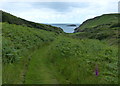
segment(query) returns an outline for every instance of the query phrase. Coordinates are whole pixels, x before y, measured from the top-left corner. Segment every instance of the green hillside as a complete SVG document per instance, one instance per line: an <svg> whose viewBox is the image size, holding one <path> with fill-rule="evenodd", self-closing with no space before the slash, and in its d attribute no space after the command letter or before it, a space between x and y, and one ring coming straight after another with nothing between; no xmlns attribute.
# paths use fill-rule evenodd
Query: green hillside
<svg viewBox="0 0 120 86"><path fill-rule="evenodd" d="M108 44L101 42L98 40L83 39L83 40L74 39L67 37L64 35L56 35L56 34L52 32L48 32L43 30L26 27L11 24L3 23L3 75L3 83L6 84L46 84L44 83L53 84L68 84L72 83L75 84L82 84L91 83L95 84L106 83L117 83L117 70L118 72L117 65L117 57L118 53L117 51L117 47L110 47ZM99 77L95 76L95 64L99 65L100 74Z"/></svg>
<svg viewBox="0 0 120 86"><path fill-rule="evenodd" d="M12 62L12 64L15 60L19 60L19 58L23 58L20 56L22 55L27 52L25 52L25 51L36 48L38 48L43 45L43 44L48 43L54 40L56 36L56 33L50 32L43 30L32 28L22 26L13 24L3 23L2 24L2 29L3 27L2 31L3 35L2 33L3 38L2 36L3 42L3 54L2 52L3 59L3 63L5 63Z"/></svg>
<svg viewBox="0 0 120 86"><path fill-rule="evenodd" d="M60 34L58 34L54 31L45 31L46 27L43 28L45 29L37 29L33 27L30 27L26 25L13 23L5 22L1 22L2 26L2 79L2 83L5 84L118 84L118 48L119 47L111 45L111 47L107 42L96 39L90 39L90 38L86 36L86 38L81 35L78 36L76 35L81 33L81 32L69 34L64 34L64 31ZM98 76L96 76L96 69L98 69ZM10 18L7 19L11 22ZM25 22L22 23L26 24ZM116 31L118 27L114 27L117 28ZM88 33L87 31L86 34Z"/></svg>
<svg viewBox="0 0 120 86"><path fill-rule="evenodd" d="M79 27L75 29L75 33L77 33L72 35L79 38L88 38L93 39L106 40L111 44L117 44L118 42L117 38L120 36L119 32L118 34L118 29L120 29L120 22L119 24L118 20L120 16L119 14L104 14L104 15L96 17L92 19L89 19L82 23Z"/></svg>
<svg viewBox="0 0 120 86"><path fill-rule="evenodd" d="M2 18L1 20L0 18L0 23L2 19L2 23L3 22L6 22L10 24L13 24L25 26L33 28L44 29L42 30L50 31L58 33L63 33L63 30L60 28L55 27L50 25L42 24L37 23L25 20L26 19L22 19L13 15L12 15L9 13L2 11L0 11L2 14Z"/></svg>
<svg viewBox="0 0 120 86"><path fill-rule="evenodd" d="M105 15L98 16L94 18L90 19L87 20L82 23L79 27L75 29L75 32L79 32L86 31L86 29L92 28L96 28L100 27L98 28L105 27L112 27L110 28L115 27L120 27L120 24L118 23L118 19L120 16L119 14L103 14Z"/></svg>

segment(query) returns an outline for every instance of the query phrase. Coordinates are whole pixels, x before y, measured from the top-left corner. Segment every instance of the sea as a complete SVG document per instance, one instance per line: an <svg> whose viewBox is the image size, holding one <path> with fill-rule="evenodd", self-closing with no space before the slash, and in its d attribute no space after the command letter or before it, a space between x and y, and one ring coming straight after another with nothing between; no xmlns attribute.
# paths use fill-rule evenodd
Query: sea
<svg viewBox="0 0 120 86"><path fill-rule="evenodd" d="M50 25L62 28L64 32L69 33L73 33L75 28L79 27L81 25L79 24L50 24Z"/></svg>

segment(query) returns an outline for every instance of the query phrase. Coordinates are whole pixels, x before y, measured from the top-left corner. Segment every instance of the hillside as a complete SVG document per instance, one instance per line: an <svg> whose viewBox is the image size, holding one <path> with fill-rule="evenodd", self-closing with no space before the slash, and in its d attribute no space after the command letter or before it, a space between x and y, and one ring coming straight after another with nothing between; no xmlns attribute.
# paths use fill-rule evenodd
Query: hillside
<svg viewBox="0 0 120 86"><path fill-rule="evenodd" d="M120 35L118 32L119 27L120 29L120 22L119 24L118 19L120 16L119 14L105 14L101 16L100 16L90 19L89 19L82 23L79 27L75 29L75 33L77 33L73 35L79 38L89 38L94 39L105 40L109 40L109 42L115 41L116 42L110 44L116 44L117 42L118 35L119 37Z"/></svg>
<svg viewBox="0 0 120 86"><path fill-rule="evenodd" d="M106 83L106 84L110 83L114 84L117 83L117 70L118 72L117 65L117 57L118 53L117 51L117 47L111 46L105 43L98 40L83 39L81 40L71 38L67 37L66 36L61 34L61 35L56 34L53 32L32 28L22 26L13 24L3 23L3 46L2 50L3 69L3 84L72 84L90 84L88 83L95 84ZM99 66L100 73L99 77L95 76L95 68L96 64Z"/></svg>
<svg viewBox="0 0 120 86"><path fill-rule="evenodd" d="M53 32L49 32L44 30L32 28L22 26L13 24L3 23L2 24L2 33L3 45L2 43L3 49L3 54L2 52L3 59L3 63L13 63L15 61L20 59L21 57L22 59L21 55L23 55L29 50L38 48L44 44L51 42L54 40L57 34Z"/></svg>
<svg viewBox="0 0 120 86"><path fill-rule="evenodd" d="M90 28L99 28L97 27L101 28L104 27L102 28L107 27L111 28L116 27L120 27L120 24L118 23L118 19L120 16L119 14L103 14L105 15L98 16L94 18L90 19L87 20L82 23L79 27L75 29L75 32L80 32L85 31Z"/></svg>
<svg viewBox="0 0 120 86"><path fill-rule="evenodd" d="M21 22L15 23L17 22L12 22L10 17L8 17L7 22L1 22L2 26L2 83L6 85L7 84L118 84L118 47L116 46L111 45L111 46L107 43L103 41L101 41L97 39L89 39L89 37L83 38L85 37L79 36L79 37L75 35L80 34L80 32L70 34L62 34L64 33L58 34L54 30L52 31L47 31L45 26L43 29L37 29L33 27L31 22L30 24L27 20L27 22L20 20ZM98 70L98 75L96 75L96 70ZM24 27L23 23L26 24ZM18 18L14 17L16 19L20 19ZM31 26L27 26L27 25L31 25ZM89 35L87 31L86 33ZM79 39L77 38L82 37ZM119 27L114 27L117 28Z"/></svg>
<svg viewBox="0 0 120 86"><path fill-rule="evenodd" d="M44 29L42 30L50 31L58 33L63 33L63 30L60 28L49 25L37 23L29 21L26 20L15 16L10 14L11 13L3 12L5 11L0 11L1 14L2 12L2 18L1 20L0 18L0 23L2 19L2 23L3 22L6 22L10 24L13 24L25 26L33 28Z"/></svg>

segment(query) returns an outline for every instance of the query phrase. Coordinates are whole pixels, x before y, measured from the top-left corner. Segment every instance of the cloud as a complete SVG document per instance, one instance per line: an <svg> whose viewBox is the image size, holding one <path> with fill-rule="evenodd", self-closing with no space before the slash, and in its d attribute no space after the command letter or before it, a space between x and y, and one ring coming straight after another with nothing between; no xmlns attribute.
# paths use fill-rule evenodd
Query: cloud
<svg viewBox="0 0 120 86"><path fill-rule="evenodd" d="M87 19L92 18L96 16L103 15L101 14L116 13L118 10L118 0L81 0L78 2L71 2L71 0L68 1L70 2L66 2L67 0L64 2L35 2L37 0L34 0L34 2L23 2L24 1L18 2L1 2L0 5L0 9L4 10L4 11L8 12L17 16L28 20L37 22L42 23L81 23Z"/></svg>
<svg viewBox="0 0 120 86"><path fill-rule="evenodd" d="M49 8L54 10L58 12L63 12L72 10L71 9L71 7L76 7L83 8L89 4L85 3L82 2L80 3L73 2L39 2L35 3L32 3L33 8L34 7L41 8Z"/></svg>

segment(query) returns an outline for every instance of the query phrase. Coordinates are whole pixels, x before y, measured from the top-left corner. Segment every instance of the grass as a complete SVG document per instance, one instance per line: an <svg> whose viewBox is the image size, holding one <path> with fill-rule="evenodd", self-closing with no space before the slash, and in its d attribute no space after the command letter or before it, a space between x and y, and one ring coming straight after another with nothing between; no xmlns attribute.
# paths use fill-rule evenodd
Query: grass
<svg viewBox="0 0 120 86"><path fill-rule="evenodd" d="M25 84L34 84L32 83L37 84L58 84L58 82L53 75L55 75L50 71L52 70L48 68L48 65L46 65L46 61L44 61L48 58L48 54L47 56L49 46L47 45L45 46L40 49L39 49L34 53L33 54L31 57L31 60L28 68L28 72L27 72L25 80Z"/></svg>
<svg viewBox="0 0 120 86"><path fill-rule="evenodd" d="M117 45L119 44L118 39L119 34L118 31L120 28L119 29L120 25L120 22L119 24L118 19L120 15L118 14L105 14L101 16L100 16L90 19L89 19L82 23L79 27L75 29L75 33L76 31L77 33L70 34L71 36L76 38L76 37L81 39L85 38L94 39L103 40L107 41L110 45Z"/></svg>
<svg viewBox="0 0 120 86"><path fill-rule="evenodd" d="M0 18L0 22L6 22L10 24L16 24L16 25L26 26L26 27L31 27L31 28L42 29L42 30L50 31L50 32L56 32L56 33L60 34L60 33L63 33L63 30L61 28L54 27L55 26L47 25L47 24L39 24L39 23L36 23L31 21L28 21L24 19L21 19L22 18L17 17L9 13L0 10L1 13L2 13L2 17ZM1 18L3 18L1 19ZM1 21L2 20L2 21Z"/></svg>
<svg viewBox="0 0 120 86"><path fill-rule="evenodd" d="M39 48L48 43L53 41L55 38L57 34L52 32L48 32L43 30L31 28L17 25L10 24L6 23L2 23L3 28L2 30L3 34L2 39L3 40L2 45L2 54L3 70L3 83L8 83L10 84L15 83L13 84L19 83L23 83L23 77L22 72L23 74L26 64L27 60L28 62L29 57L28 57L30 53L32 53L35 49Z"/></svg>
<svg viewBox="0 0 120 86"><path fill-rule="evenodd" d="M79 32L81 30L86 30L90 28L95 28L93 27L97 28L98 26L101 27L110 27L115 25L113 24L118 24L118 19L120 15L118 14L103 14L103 15L95 17L96 18L89 19L82 23L82 25L80 25L80 27L75 30ZM119 28L119 25L118 26Z"/></svg>
<svg viewBox="0 0 120 86"><path fill-rule="evenodd" d="M2 24L3 26L3 30L2 28L3 34L2 33L3 37L3 55L2 53L3 57L3 63L11 62L11 63L15 61L15 60L19 60L21 57L22 59L21 55L26 53L25 51L35 48L40 48L38 47L42 46L42 44L51 42L52 41L53 41L57 34L52 32L49 32L42 30L32 28L20 26L18 25L16 25L4 23Z"/></svg>
<svg viewBox="0 0 120 86"><path fill-rule="evenodd" d="M106 41L102 41L95 39L91 39L87 38L83 39L83 37L79 39L73 36L78 35L82 33L64 34L57 34L57 33L29 27L19 25L4 23L2 23L3 27L2 40L3 40L2 45L2 51L3 71L2 69L3 76L2 80L3 79L2 83L5 84L117 84L118 82L118 70L117 66L118 58L118 48L115 46L109 45ZM97 77L95 74L96 65L98 65L99 74ZM105 30L104 34L108 33L106 31ZM111 38L111 33L109 34Z"/></svg>
<svg viewBox="0 0 120 86"><path fill-rule="evenodd" d="M59 40L54 43L53 42L53 46L51 46L48 59L48 63L50 63L57 72L56 76L59 82L60 81L62 83L66 83L71 84L69 83L76 84L102 84L117 83L117 71L118 73L117 66L117 57L118 53L117 48L108 46L107 44L103 43L98 40L89 40L91 39L78 40L69 38L61 37L60 36ZM95 66L97 63L99 67L99 72L100 74L97 78L95 75ZM57 76L58 75L60 76Z"/></svg>
<svg viewBox="0 0 120 86"><path fill-rule="evenodd" d="M91 39L78 40L67 37L63 35L60 35L52 42L48 44L46 44L40 48L35 50L30 55L25 57L31 57L30 58L28 62L28 58L25 59L27 60L22 60L19 62L23 62L17 65L17 63L9 64L3 68L6 68L4 73L5 81L8 79L7 83L15 83L34 84L116 84L118 80L117 73L118 72L117 65L117 57L118 51L117 53L117 48L112 46L110 47L109 45L98 40L89 40ZM95 69L97 63L99 70L99 76L96 76L95 73ZM9 71L9 72L14 70L15 68L17 69L16 73L12 73L15 75L13 75L5 72ZM21 73L24 73L24 75L22 78ZM22 64L26 65L27 63L27 67L22 65ZM9 79L12 77L14 77L13 79Z"/></svg>

